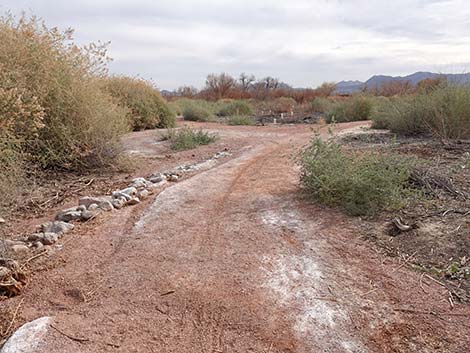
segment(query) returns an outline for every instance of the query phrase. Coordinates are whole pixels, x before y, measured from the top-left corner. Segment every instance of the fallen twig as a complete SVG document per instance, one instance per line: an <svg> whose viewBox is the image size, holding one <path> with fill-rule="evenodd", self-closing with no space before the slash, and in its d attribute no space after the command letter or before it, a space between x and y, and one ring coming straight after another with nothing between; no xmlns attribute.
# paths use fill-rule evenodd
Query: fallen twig
<svg viewBox="0 0 470 353"><path fill-rule="evenodd" d="M24 301L24 298L22 298L20 302L18 304L15 310L11 321L10 322L10 323L6 330L2 335L4 336L8 336L12 327L13 327L15 321L20 307Z"/></svg>
<svg viewBox="0 0 470 353"><path fill-rule="evenodd" d="M409 263L410 260L416 255L417 251L416 251L406 259L404 261L401 265L391 272L393 273L397 271Z"/></svg>
<svg viewBox="0 0 470 353"><path fill-rule="evenodd" d="M47 254L47 250L44 250L44 251L37 254L26 260L20 267L20 269L22 269L31 261L37 258L46 254Z"/></svg>
<svg viewBox="0 0 470 353"><path fill-rule="evenodd" d="M55 326L52 324L50 324L51 327L61 334L70 339L74 341L81 342L79 343L88 342L91 340L87 338L81 338L70 335L59 329Z"/></svg>

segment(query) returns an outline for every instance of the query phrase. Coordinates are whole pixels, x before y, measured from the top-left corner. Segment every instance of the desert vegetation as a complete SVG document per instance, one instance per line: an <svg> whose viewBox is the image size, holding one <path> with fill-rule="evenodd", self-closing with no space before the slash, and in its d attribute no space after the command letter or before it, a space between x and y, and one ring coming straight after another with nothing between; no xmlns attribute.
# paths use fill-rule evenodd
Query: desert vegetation
<svg viewBox="0 0 470 353"><path fill-rule="evenodd" d="M174 119L157 91L144 81L121 77L109 77L107 69L107 44L97 43L82 47L73 43L73 30L61 31L55 28L48 28L45 23L35 17L29 18L6 15L0 19L0 160L0 193L12 196L3 200L15 203L15 190L20 191L24 186L26 178L21 178L35 170L46 169L80 171L105 167L115 163L120 155L120 136L129 131L130 127L141 128L174 125Z"/></svg>
<svg viewBox="0 0 470 353"><path fill-rule="evenodd" d="M133 130L138 130L158 128L169 128L174 127L176 122L175 117L175 113L170 109L157 90L148 82L142 79L119 76L111 76L103 79L103 85L106 91L113 97L114 97L120 106L128 110L129 120Z"/></svg>
<svg viewBox="0 0 470 353"><path fill-rule="evenodd" d="M178 151L192 149L198 146L205 145L215 142L217 140L217 136L201 129L197 130L192 129L188 127L185 127L180 129L171 129L161 136L161 140L170 142L171 149Z"/></svg>
<svg viewBox="0 0 470 353"><path fill-rule="evenodd" d="M410 196L411 190L408 181L411 173L410 164L407 160L393 155L369 153L364 154L352 153L346 153L339 144L333 141L324 142L319 138L314 138L309 146L303 150L300 157L301 173L301 182L306 193L310 198L327 206L341 208L351 215L374 215L384 210L398 209L404 205L406 198Z"/></svg>

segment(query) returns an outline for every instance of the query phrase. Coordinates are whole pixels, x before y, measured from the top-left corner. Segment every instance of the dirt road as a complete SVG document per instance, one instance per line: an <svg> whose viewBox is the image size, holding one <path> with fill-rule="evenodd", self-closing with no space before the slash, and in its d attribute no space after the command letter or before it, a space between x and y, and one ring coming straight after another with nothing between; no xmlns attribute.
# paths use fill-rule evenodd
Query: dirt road
<svg viewBox="0 0 470 353"><path fill-rule="evenodd" d="M49 330L39 351L51 353L104 352L200 352L204 353L259 352L463 352L469 343L468 307L458 305L452 310L441 287L387 258L362 240L344 214L307 204L298 193L298 172L291 155L312 136L307 128L252 128L248 130L224 127L218 133L246 145L233 158L167 188L153 200L136 208L127 208L96 223L83 234L78 234L57 254L54 265L39 272L25 291L22 318L30 320L43 316L54 316L54 328ZM339 126L345 130L358 124Z"/></svg>

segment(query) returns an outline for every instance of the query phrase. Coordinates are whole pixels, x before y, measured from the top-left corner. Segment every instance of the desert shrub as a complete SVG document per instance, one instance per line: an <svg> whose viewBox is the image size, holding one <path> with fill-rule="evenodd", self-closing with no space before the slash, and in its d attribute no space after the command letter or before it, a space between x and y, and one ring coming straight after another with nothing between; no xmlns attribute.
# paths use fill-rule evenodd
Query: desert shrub
<svg viewBox="0 0 470 353"><path fill-rule="evenodd" d="M336 102L332 104L326 115L326 119L327 123L331 123L332 121L339 122L345 122L367 120L371 117L373 106L372 100L368 97L363 95L357 95L345 100Z"/></svg>
<svg viewBox="0 0 470 353"><path fill-rule="evenodd" d="M318 97L317 97L312 101L310 103L308 109L309 112L318 113L324 113L330 110L332 106L334 103L330 100L326 98Z"/></svg>
<svg viewBox="0 0 470 353"><path fill-rule="evenodd" d="M171 112L176 116L182 116L182 109L180 105L175 101L171 101L167 104Z"/></svg>
<svg viewBox="0 0 470 353"><path fill-rule="evenodd" d="M269 102L270 108L273 112L278 113L287 113L293 110L296 104L296 102L293 98L287 97L281 97L273 100Z"/></svg>
<svg viewBox="0 0 470 353"><path fill-rule="evenodd" d="M396 133L406 135L430 134L442 139L463 138L470 138L470 87L466 86L455 86L444 84L434 89L428 90L423 90L414 95L399 97L390 100L374 117L374 127L387 128Z"/></svg>
<svg viewBox="0 0 470 353"><path fill-rule="evenodd" d="M129 116L133 130L140 130L158 128L170 128L175 126L175 115L170 109L158 91L148 82L142 79L120 76L114 76L103 79L103 88L112 95L117 101L119 105L129 110Z"/></svg>
<svg viewBox="0 0 470 353"><path fill-rule="evenodd" d="M17 19L10 16L0 17L0 137L14 141L16 149L21 151L18 155L27 157L28 161L43 167L74 169L102 166L111 163L119 152L118 143L120 135L128 130L126 111L115 104L109 95L101 91L98 77L105 76L106 48L102 45L91 45L85 48L81 48L72 43L72 30L61 32L55 28L49 29L40 21L35 18L28 19L24 17Z"/></svg>
<svg viewBox="0 0 470 353"><path fill-rule="evenodd" d="M218 110L217 115L224 117L231 116L248 116L253 114L252 110L249 104L245 101L241 100L238 100L225 104Z"/></svg>
<svg viewBox="0 0 470 353"><path fill-rule="evenodd" d="M232 116L227 119L227 124L230 125L252 125L254 124L254 120L250 117L246 116Z"/></svg>
<svg viewBox="0 0 470 353"><path fill-rule="evenodd" d="M162 140L166 140L170 141L170 145L172 149L177 151L184 150L192 149L200 145L207 145L216 141L217 136L209 133L202 130L194 130L186 127L175 131L175 130L170 129L167 133L162 136Z"/></svg>
<svg viewBox="0 0 470 353"><path fill-rule="evenodd" d="M373 215L383 210L401 208L410 192L408 180L410 173L409 162L401 158L392 155L368 153L363 155L355 154L346 154L338 143L330 142L324 142L319 138L315 138L309 146L303 150L300 157L301 171L301 182L308 196L314 200L330 207L339 207L352 215Z"/></svg>
<svg viewBox="0 0 470 353"><path fill-rule="evenodd" d="M182 99L177 101L181 107L184 120L193 121L214 121L214 105L208 102L203 100L198 100Z"/></svg>

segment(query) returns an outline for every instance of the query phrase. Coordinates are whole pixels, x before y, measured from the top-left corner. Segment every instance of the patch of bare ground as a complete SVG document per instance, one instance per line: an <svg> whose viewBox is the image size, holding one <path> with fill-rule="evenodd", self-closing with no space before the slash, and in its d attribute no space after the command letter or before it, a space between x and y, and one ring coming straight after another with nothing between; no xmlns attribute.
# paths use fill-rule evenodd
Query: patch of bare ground
<svg viewBox="0 0 470 353"><path fill-rule="evenodd" d="M441 282L443 288L449 291L449 301L470 301L470 141L449 141L444 143L430 138L413 138L397 137L383 131L365 131L359 134L345 136L340 140L348 148L367 151L379 151L385 153L396 153L416 160L410 182L421 192L421 196L410 201L404 209L394 213L384 213L376 219L356 219L356 225L364 231L364 237L378 244L389 255L397 257L403 264L414 268L425 277L431 276ZM392 222L398 218L404 226L404 231L397 228Z"/></svg>
<svg viewBox="0 0 470 353"><path fill-rule="evenodd" d="M174 160L178 164L224 148L231 149L232 157L169 186L136 206L109 213L81 226L65 237L61 246L33 262L36 269L22 295L0 303L10 314L5 322L14 329L21 324L43 316L53 317L53 323L37 351L50 353L153 352L258 353L359 352L459 352L469 346L468 329L469 307L456 302L452 309L441 285L410 270L360 238L362 231L351 219L338 212L306 203L299 195L298 169L291 157L312 137L311 128L302 126L228 127L215 124L190 124L218 133L221 137L216 146L208 146L174 155L173 161L152 157L169 153L161 143L155 143L151 131L129 135L125 141L127 148L147 163L134 174L140 176L161 168L166 169ZM339 131L363 125L363 123L339 124Z"/></svg>

